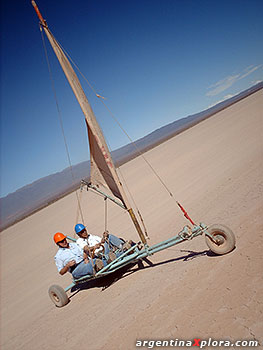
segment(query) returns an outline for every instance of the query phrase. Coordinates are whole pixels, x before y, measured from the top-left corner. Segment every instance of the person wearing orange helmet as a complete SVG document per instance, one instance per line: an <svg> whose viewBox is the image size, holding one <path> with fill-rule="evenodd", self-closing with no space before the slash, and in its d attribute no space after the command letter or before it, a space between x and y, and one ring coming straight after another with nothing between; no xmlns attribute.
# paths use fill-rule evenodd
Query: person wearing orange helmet
<svg viewBox="0 0 263 350"><path fill-rule="evenodd" d="M53 236L54 241L58 246L59 248L55 256L55 261L59 274L63 275L67 272L72 273L73 277L76 279L86 275L93 275L97 271L105 266L107 262L104 262L100 259L95 259L91 260L83 250L75 243L69 243L66 236L62 232L58 232Z"/></svg>

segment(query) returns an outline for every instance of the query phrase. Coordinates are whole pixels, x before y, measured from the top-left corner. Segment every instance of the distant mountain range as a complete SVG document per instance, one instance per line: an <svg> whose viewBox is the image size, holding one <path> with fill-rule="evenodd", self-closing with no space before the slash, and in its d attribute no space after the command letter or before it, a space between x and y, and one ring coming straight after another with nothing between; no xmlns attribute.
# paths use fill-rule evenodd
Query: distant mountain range
<svg viewBox="0 0 263 350"><path fill-rule="evenodd" d="M1 224L0 229L2 230L57 200L79 187L81 179L86 179L90 169L90 161L85 161L72 167L74 176L74 181L72 181L72 174L69 167L62 171L42 178L30 184L25 186L10 194L0 199ZM124 146L112 152L112 156L116 166L119 166L167 140L217 113L263 88L263 81L231 98L224 101L204 111L186 117L169 124L156 130L135 142L136 147L131 143Z"/></svg>

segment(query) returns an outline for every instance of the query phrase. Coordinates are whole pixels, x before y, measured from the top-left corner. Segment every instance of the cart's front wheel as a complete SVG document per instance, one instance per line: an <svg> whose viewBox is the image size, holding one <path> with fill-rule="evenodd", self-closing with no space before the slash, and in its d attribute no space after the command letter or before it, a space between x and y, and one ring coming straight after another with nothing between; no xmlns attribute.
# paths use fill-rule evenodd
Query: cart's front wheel
<svg viewBox="0 0 263 350"><path fill-rule="evenodd" d="M69 301L69 299L66 292L65 292L63 288L58 285L52 285L49 289L48 293L53 303L58 307L62 307L66 305Z"/></svg>
<svg viewBox="0 0 263 350"><path fill-rule="evenodd" d="M223 225L214 224L207 229L207 232L213 237L213 241L208 235L205 236L206 242L210 250L216 254L221 255L228 253L234 249L235 245L235 238L234 234L231 229Z"/></svg>

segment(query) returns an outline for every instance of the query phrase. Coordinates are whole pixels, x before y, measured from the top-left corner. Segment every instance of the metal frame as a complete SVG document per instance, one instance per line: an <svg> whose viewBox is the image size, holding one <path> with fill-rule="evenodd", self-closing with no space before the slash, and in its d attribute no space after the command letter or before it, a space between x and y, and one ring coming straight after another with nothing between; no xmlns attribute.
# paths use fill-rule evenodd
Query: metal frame
<svg viewBox="0 0 263 350"><path fill-rule="evenodd" d="M82 277L78 279L73 279L73 282L67 287L63 290L66 292L73 288L75 286L79 284L105 276L118 270L129 264L137 262L142 259L152 255L158 252L187 240L190 240L205 233L205 235L209 236L212 241L216 242L213 236L206 231L208 227L204 224L200 222L200 225L195 225L191 230L191 226L186 226L176 235L166 240L156 244L152 246L144 245L144 247L140 248L141 243L137 243L125 252L94 275L87 275ZM66 237L73 241L77 240L68 236Z"/></svg>

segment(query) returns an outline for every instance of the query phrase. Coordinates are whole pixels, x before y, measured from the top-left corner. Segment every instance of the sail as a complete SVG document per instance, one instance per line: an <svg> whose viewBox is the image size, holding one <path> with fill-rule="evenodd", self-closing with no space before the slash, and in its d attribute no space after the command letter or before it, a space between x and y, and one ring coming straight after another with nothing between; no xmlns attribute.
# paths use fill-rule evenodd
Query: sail
<svg viewBox="0 0 263 350"><path fill-rule="evenodd" d="M102 145L102 150L99 146L96 135L94 135L90 127L86 121L88 131L88 135L90 150L90 180L93 184L98 185L102 185L109 188L113 194L115 196L120 199L127 208L127 200L124 199L124 194L121 194L121 188L120 190L121 185L120 181L115 182L114 175L118 178L115 168L106 144Z"/></svg>
<svg viewBox="0 0 263 350"><path fill-rule="evenodd" d="M128 201L118 176L110 153L102 132L92 110L92 109L82 88L78 78L65 54L47 26L44 20L41 23L47 37L58 59L70 85L77 99L84 114L88 131L90 150L91 174L91 181L96 185L100 184L108 187L113 194L115 196L120 199L126 208L130 208Z"/></svg>
<svg viewBox="0 0 263 350"><path fill-rule="evenodd" d="M108 187L113 194L115 196L120 199L130 216L143 244L147 244L145 237L134 213L129 203L118 176L107 145L102 132L92 110L92 109L82 88L78 78L62 49L52 34L48 27L46 22L43 18L34 0L31 0L32 4L37 14L43 29L57 57L69 83L76 97L85 117L88 133L90 149L91 175L91 180L96 184L102 184Z"/></svg>

